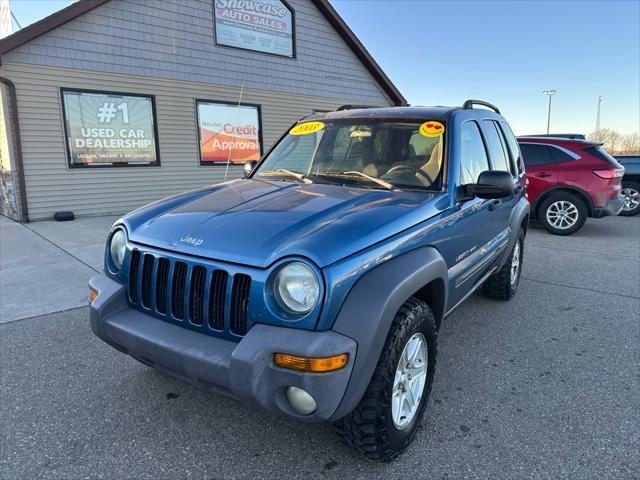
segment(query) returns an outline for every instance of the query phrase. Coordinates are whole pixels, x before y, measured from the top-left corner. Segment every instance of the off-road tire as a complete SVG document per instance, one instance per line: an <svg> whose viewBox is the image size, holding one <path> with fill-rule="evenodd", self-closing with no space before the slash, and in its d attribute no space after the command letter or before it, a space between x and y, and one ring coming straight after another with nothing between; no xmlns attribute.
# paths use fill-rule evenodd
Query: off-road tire
<svg viewBox="0 0 640 480"><path fill-rule="evenodd" d="M400 455L414 439L424 412L432 386L435 369L437 350L437 332L434 316L428 305L421 300L412 297L401 306L395 316L372 378L363 397L358 405L351 413L334 423L334 429L343 442L372 460L388 462ZM420 403L411 422L401 430L395 427L392 418L391 398L397 364L407 342L417 332L422 333L426 341L428 362L426 380Z"/></svg>
<svg viewBox="0 0 640 480"><path fill-rule="evenodd" d="M583 227L588 215L588 211L584 201L574 194L568 193L554 193L543 201L538 210L538 214L537 216L544 228L549 232L556 235L567 236L575 233ZM563 201L568 202L574 205L578 212L578 217L574 225L566 229L557 228L547 221L547 211L551 205L559 201Z"/></svg>
<svg viewBox="0 0 640 480"><path fill-rule="evenodd" d="M622 180L622 189L631 189L637 191L635 192L640 192L640 182L629 180ZM623 210L618 214L621 216L634 216L640 213L640 204L632 210Z"/></svg>
<svg viewBox="0 0 640 480"><path fill-rule="evenodd" d="M484 283L482 287L483 293L487 296L493 299L503 301L508 301L514 297L519 283L522 269L524 254L524 233L521 228L516 241L519 246L519 260L520 262L515 283L511 282L511 270L516 243L513 247L507 260L500 270L489 277Z"/></svg>

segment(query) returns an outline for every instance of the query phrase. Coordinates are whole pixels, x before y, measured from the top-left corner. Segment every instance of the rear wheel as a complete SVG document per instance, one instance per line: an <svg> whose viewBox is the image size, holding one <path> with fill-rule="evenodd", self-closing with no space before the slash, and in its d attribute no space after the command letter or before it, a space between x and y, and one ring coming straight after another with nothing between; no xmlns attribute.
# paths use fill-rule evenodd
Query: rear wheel
<svg viewBox="0 0 640 480"><path fill-rule="evenodd" d="M520 229L517 239L509 257L500 270L488 278L482 286L484 294L489 297L498 300L506 301L511 299L516 293L521 273L524 250L524 231Z"/></svg>
<svg viewBox="0 0 640 480"><path fill-rule="evenodd" d="M623 208L619 215L624 216L633 216L640 213L640 182L633 181L629 180L625 181L623 179L622 186L622 191L621 193L625 201Z"/></svg>
<svg viewBox="0 0 640 480"><path fill-rule="evenodd" d="M333 428L346 444L373 460L390 461L402 453L414 439L430 393L435 371L436 355L436 328L434 316L426 303L415 298L410 298L402 306L396 314L371 381L362 399L354 411L336 422Z"/></svg>
<svg viewBox="0 0 640 480"><path fill-rule="evenodd" d="M553 234L560 235L570 235L581 229L585 222L587 217L587 209L585 204L578 196L568 193L551 194L541 205L538 214L539 219L546 230Z"/></svg>

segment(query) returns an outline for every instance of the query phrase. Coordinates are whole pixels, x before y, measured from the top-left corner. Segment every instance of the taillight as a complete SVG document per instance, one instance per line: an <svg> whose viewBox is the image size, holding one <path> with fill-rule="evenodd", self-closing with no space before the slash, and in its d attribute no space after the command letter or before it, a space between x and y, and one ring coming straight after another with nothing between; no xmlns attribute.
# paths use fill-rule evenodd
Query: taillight
<svg viewBox="0 0 640 480"><path fill-rule="evenodd" d="M624 174L624 168L619 168L621 169L612 169L594 170L593 173L601 178L606 179L612 179L622 177Z"/></svg>

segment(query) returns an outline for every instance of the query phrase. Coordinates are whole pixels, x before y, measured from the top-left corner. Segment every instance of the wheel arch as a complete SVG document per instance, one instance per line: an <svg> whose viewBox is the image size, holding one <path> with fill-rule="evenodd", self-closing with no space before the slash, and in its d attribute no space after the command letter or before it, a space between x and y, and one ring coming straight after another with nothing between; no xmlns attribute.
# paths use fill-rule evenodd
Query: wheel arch
<svg viewBox="0 0 640 480"><path fill-rule="evenodd" d="M539 210L544 201L552 195L559 193L566 193L575 195L583 201L587 209L587 216L591 217L594 209L593 203L589 195L583 190L577 187L569 185L559 185L550 188L542 193L536 200L534 208L532 210L535 214L535 218L539 218Z"/></svg>
<svg viewBox="0 0 640 480"><path fill-rule="evenodd" d="M393 258L371 270L356 282L341 308L332 328L336 332L354 339L357 343L357 353L349 384L341 402L331 420L336 420L351 412L358 404L364 394L373 374L395 315L404 302L412 296L416 296L429 304L436 318L437 326L442 320L447 301L448 270L445 261L434 247L421 247Z"/></svg>

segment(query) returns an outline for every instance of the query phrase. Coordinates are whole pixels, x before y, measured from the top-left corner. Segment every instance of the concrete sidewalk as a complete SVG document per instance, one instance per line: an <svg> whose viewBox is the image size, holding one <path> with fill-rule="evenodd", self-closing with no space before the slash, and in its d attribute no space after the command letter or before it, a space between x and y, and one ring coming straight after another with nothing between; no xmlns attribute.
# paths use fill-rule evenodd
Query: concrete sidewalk
<svg viewBox="0 0 640 480"><path fill-rule="evenodd" d="M86 218L68 222L42 221L24 225L0 216L0 323L76 308L87 304L87 281L97 271L102 271L104 244L107 234L116 217L102 217Z"/></svg>

